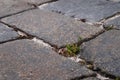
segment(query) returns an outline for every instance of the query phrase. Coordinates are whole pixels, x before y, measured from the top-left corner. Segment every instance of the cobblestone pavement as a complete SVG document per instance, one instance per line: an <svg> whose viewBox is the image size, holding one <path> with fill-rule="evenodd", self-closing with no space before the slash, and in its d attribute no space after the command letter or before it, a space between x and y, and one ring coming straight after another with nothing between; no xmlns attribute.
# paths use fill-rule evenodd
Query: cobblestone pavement
<svg viewBox="0 0 120 80"><path fill-rule="evenodd" d="M0 80L120 80L120 0L0 0ZM70 54L74 54L71 58Z"/></svg>

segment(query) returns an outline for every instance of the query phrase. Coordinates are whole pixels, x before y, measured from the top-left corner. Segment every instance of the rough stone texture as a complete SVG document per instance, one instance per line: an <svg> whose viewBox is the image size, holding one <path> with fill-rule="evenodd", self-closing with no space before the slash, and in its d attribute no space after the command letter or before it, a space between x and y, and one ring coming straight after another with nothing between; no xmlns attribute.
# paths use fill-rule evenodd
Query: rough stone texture
<svg viewBox="0 0 120 80"><path fill-rule="evenodd" d="M117 17L117 18L110 20L105 23L106 27L111 26L109 25L113 25L117 28L120 29L120 17Z"/></svg>
<svg viewBox="0 0 120 80"><path fill-rule="evenodd" d="M61 13L60 12L64 14L65 15L69 16L73 16L78 19L86 19L87 21L94 22L99 21L104 18L108 17L120 11L120 3L118 2L109 1L105 0L59 0L59 1L51 3L45 5L39 6L40 9L53 11L57 12Z"/></svg>
<svg viewBox="0 0 120 80"><path fill-rule="evenodd" d="M10 42L3 44L0 45L0 80L71 80L69 79L78 76L92 74L93 72L84 67L77 63L73 62L70 60L66 58L59 55L53 51L49 48L39 44L30 40L17 40L19 41Z"/></svg>
<svg viewBox="0 0 120 80"><path fill-rule="evenodd" d="M118 30L113 30L109 31L101 35L95 39L92 40L86 43L85 43L83 52L82 52L79 54L87 60L94 61L95 65L100 68L104 71L106 71L106 72L116 76L120 76L120 44L119 46L120 42L120 31Z"/></svg>
<svg viewBox="0 0 120 80"><path fill-rule="evenodd" d="M79 21L77 21L69 17L58 14L51 12L42 11L38 9L34 10L33 10L18 14L19 15L16 15L2 19L2 21L3 21L12 25L17 25L15 26L25 31L30 34L38 36L40 38L41 38L50 43L58 46L59 47L65 45L69 43L72 43L77 42L79 37L82 37L83 39L97 33L98 32L102 30L102 27L95 26L86 24Z"/></svg>
<svg viewBox="0 0 120 80"><path fill-rule="evenodd" d="M120 0L110 0L108 1L120 2Z"/></svg>
<svg viewBox="0 0 120 80"><path fill-rule="evenodd" d="M15 31L12 31L14 30L1 23L0 24L0 42L7 41L8 40L14 39L19 36L18 35Z"/></svg>
<svg viewBox="0 0 120 80"><path fill-rule="evenodd" d="M100 80L100 79L92 77L88 77L90 78L81 79L84 80Z"/></svg>
<svg viewBox="0 0 120 80"><path fill-rule="evenodd" d="M32 2L32 4L36 4L37 3L38 4L49 1L51 0L0 0L0 18L7 15L19 12L23 10L25 10L33 7L34 6L30 5ZM30 4L28 4L29 2Z"/></svg>
<svg viewBox="0 0 120 80"><path fill-rule="evenodd" d="M54 1L52 0L23 0L29 3L30 3L38 5L42 3L49 2L50 1Z"/></svg>

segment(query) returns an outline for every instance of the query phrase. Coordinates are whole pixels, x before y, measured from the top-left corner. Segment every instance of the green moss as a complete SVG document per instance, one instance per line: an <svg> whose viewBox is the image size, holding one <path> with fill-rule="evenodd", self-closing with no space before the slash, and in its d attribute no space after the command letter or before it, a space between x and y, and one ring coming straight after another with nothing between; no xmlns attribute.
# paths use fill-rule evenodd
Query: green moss
<svg viewBox="0 0 120 80"><path fill-rule="evenodd" d="M66 47L68 56L75 56L76 54L80 49L80 47L76 44L68 44Z"/></svg>

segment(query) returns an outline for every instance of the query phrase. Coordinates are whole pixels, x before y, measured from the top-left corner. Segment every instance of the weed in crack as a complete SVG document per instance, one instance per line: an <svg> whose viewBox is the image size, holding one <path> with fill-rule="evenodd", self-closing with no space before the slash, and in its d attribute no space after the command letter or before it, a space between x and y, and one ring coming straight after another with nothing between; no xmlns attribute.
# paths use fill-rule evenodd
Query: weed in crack
<svg viewBox="0 0 120 80"><path fill-rule="evenodd" d="M80 46L77 46L79 45L72 43L74 44L67 44L66 47L59 49L58 53L61 55L66 56L64 57L69 57L76 56L80 50Z"/></svg>
<svg viewBox="0 0 120 80"><path fill-rule="evenodd" d="M66 51L69 57L70 56L75 56L77 53L78 52L80 51L80 47L76 44L67 44L66 47Z"/></svg>

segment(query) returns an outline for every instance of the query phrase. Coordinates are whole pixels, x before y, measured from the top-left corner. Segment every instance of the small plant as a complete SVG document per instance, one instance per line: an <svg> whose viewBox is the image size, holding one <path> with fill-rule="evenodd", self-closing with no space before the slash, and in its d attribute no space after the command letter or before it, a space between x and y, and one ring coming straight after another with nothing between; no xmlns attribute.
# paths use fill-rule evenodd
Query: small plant
<svg viewBox="0 0 120 80"><path fill-rule="evenodd" d="M68 44L66 47L66 51L69 57L70 56L75 56L78 51L79 53L80 47L76 44Z"/></svg>

